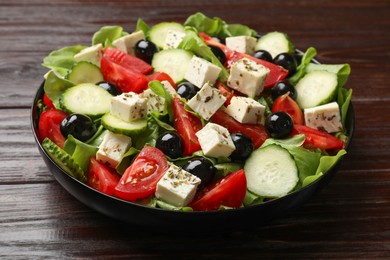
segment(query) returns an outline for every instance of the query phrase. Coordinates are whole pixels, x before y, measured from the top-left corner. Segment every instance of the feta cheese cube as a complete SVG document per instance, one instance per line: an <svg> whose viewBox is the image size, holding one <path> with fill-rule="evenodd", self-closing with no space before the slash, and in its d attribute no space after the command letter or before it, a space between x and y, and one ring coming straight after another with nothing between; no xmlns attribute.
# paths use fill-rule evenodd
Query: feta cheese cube
<svg viewBox="0 0 390 260"><path fill-rule="evenodd" d="M218 89L214 88L210 83L206 83L197 93L196 95L187 102L187 105L206 120L209 120L214 113L223 105L227 98L221 94Z"/></svg>
<svg viewBox="0 0 390 260"><path fill-rule="evenodd" d="M178 31L174 30L168 30L166 35L165 42L163 48L164 49L172 49L177 48L180 43L185 36L185 33L183 32Z"/></svg>
<svg viewBox="0 0 390 260"><path fill-rule="evenodd" d="M252 98L260 94L263 90L265 81L269 74L270 70L264 66L253 61L247 58L243 58L232 64L230 69L230 73L227 84L230 87Z"/></svg>
<svg viewBox="0 0 390 260"><path fill-rule="evenodd" d="M229 48L235 51L248 54L253 54L255 50L255 47L257 42L256 38L249 36L234 36L232 37L228 37L225 39L226 45Z"/></svg>
<svg viewBox="0 0 390 260"><path fill-rule="evenodd" d="M198 186L201 182L201 179L194 175L171 163L170 166L163 176L157 184L155 195L157 198L162 200L172 205L179 207L185 206L189 204L193 199L195 195Z"/></svg>
<svg viewBox="0 0 390 260"><path fill-rule="evenodd" d="M132 92L124 93L120 95L111 98L111 108L110 113L115 116L123 120L124 121L129 122L138 119L143 118L147 115L148 105L147 99L141 97L137 94Z"/></svg>
<svg viewBox="0 0 390 260"><path fill-rule="evenodd" d="M199 142L203 152L206 156L215 157L215 158L220 157L228 157L236 149L234 144L231 138L230 134L226 128L217 124L213 123L207 123L203 128L196 133Z"/></svg>
<svg viewBox="0 0 390 260"><path fill-rule="evenodd" d="M198 57L197 56L193 56L189 64L188 65L185 75L185 79L189 81L199 88L200 88L207 82L211 82L209 83L214 84L218 77L220 72L221 72L221 68L206 60Z"/></svg>
<svg viewBox="0 0 390 260"><path fill-rule="evenodd" d="M102 44L97 44L86 48L82 50L78 53L74 55L74 60L75 58L76 62L85 61L92 63L99 67L100 67L100 64L101 58L103 54L103 48Z"/></svg>
<svg viewBox="0 0 390 260"><path fill-rule="evenodd" d="M337 102L332 102L327 104L310 108L304 109L304 113L305 121L306 126L316 129L324 130L330 133L338 132L342 130L343 128L341 121L340 110Z"/></svg>
<svg viewBox="0 0 390 260"><path fill-rule="evenodd" d="M119 134L115 134L109 131L108 130L104 137L102 142L99 146L99 148L96 154L96 159L101 162L113 168L117 166L123 156L132 145L131 137Z"/></svg>
<svg viewBox="0 0 390 260"><path fill-rule="evenodd" d="M250 98L244 97L233 96L229 104L225 110L225 112L241 123L255 124L264 123L264 118L265 106L254 100Z"/></svg>
<svg viewBox="0 0 390 260"><path fill-rule="evenodd" d="M169 81L163 80L165 81L161 81L161 82L163 85L165 89L173 98L178 97L179 97L179 96L176 91L170 83Z"/></svg>
<svg viewBox="0 0 390 260"><path fill-rule="evenodd" d="M159 96L156 94L150 89L147 89L139 95L142 99L143 98L147 99L147 112L150 113L154 111L161 113L164 111L165 105L165 100L164 98Z"/></svg>
<svg viewBox="0 0 390 260"><path fill-rule="evenodd" d="M112 42L112 45L116 48L126 53L134 56L135 55L134 48L136 44L139 40L145 39L145 36L142 30L138 31L137 31L125 36L119 38Z"/></svg>

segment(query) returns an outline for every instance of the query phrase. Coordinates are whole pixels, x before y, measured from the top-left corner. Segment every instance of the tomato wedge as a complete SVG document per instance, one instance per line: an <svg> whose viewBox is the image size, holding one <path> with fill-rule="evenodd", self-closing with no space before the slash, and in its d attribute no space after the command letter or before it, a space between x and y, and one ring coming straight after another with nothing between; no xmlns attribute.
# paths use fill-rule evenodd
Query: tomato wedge
<svg viewBox="0 0 390 260"><path fill-rule="evenodd" d="M269 136L266 131L264 125L254 124L242 124L226 113L221 110L219 110L212 116L211 121L215 123L223 126L227 128L230 133L242 133L248 136L252 140L255 149L261 146L264 142Z"/></svg>
<svg viewBox="0 0 390 260"><path fill-rule="evenodd" d="M122 66L128 69L139 73L146 74L150 73L153 69L153 67L149 64L141 59L140 59L136 57L125 53L113 47L106 47L103 52L103 56L110 61L114 63Z"/></svg>
<svg viewBox="0 0 390 260"><path fill-rule="evenodd" d="M222 95L226 97L226 101L225 101L224 105L227 106L229 105L231 100L233 96L237 96L234 90L229 88L228 86L220 81L217 81L216 84L216 86Z"/></svg>
<svg viewBox="0 0 390 260"><path fill-rule="evenodd" d="M243 169L238 170L229 174L223 178L218 180L205 188L199 192L189 206L193 208L193 210L198 211L207 211L218 210L221 206L225 206L234 208L238 208L242 205L246 192L247 185L245 173Z"/></svg>
<svg viewBox="0 0 390 260"><path fill-rule="evenodd" d="M108 195L114 195L115 192L115 188L119 181L119 177L114 169L107 166L105 164L98 161L94 157L90 157L90 163L88 169L88 185L91 187Z"/></svg>
<svg viewBox="0 0 390 260"><path fill-rule="evenodd" d="M294 124L304 125L304 118L302 110L301 110L296 102L289 96L289 92L285 94L280 96L276 98L272 106L272 112L276 112L280 111L285 112L289 114L293 120Z"/></svg>
<svg viewBox="0 0 390 260"><path fill-rule="evenodd" d="M132 164L125 171L115 188L115 196L128 201L135 201L139 199L147 198L155 193L157 183L165 173L169 166L166 158L160 150L154 147L149 146L145 146L141 151Z"/></svg>
<svg viewBox="0 0 390 260"><path fill-rule="evenodd" d="M41 143L46 137L53 141L55 144L62 148L64 147L64 143L66 139L62 134L60 130L60 125L63 119L67 117L69 115L68 114L60 110L52 109L48 109L50 110L45 110L40 116L38 124L39 136L39 137Z"/></svg>
<svg viewBox="0 0 390 260"><path fill-rule="evenodd" d="M105 53L104 51L101 61L100 65L104 80L114 84L123 92L131 92L140 93L147 88L148 81L147 77L143 74L126 67L126 63L115 63L119 60L117 58L111 59L110 54L112 52Z"/></svg>
<svg viewBox="0 0 390 260"><path fill-rule="evenodd" d="M247 54L234 51L230 49L224 45L215 40L211 37L204 33L200 32L198 36L202 37L207 45L212 45L218 47L223 50L226 56L227 60L226 64L228 68L235 62L245 57L254 61L268 68L270 71L265 83L264 88L269 88L273 86L277 82L287 77L288 71L283 68L282 67L264 60L258 59Z"/></svg>
<svg viewBox="0 0 390 260"><path fill-rule="evenodd" d="M43 104L47 107L53 109L55 109L55 107L53 103L49 98L46 93L44 93L43 98Z"/></svg>
<svg viewBox="0 0 390 260"><path fill-rule="evenodd" d="M147 77L149 81L156 80L160 81L160 82L164 81L168 81L174 89L176 89L176 85L172 78L166 73L162 72L155 72L153 73L147 76Z"/></svg>
<svg viewBox="0 0 390 260"><path fill-rule="evenodd" d="M326 150L334 149L335 150L339 150L343 148L344 146L344 142L336 137L328 133L302 125L294 125L292 135L299 134L304 134L306 138L304 143L303 146L308 149L313 149L318 148Z"/></svg>
<svg viewBox="0 0 390 260"><path fill-rule="evenodd" d="M184 103L178 98L174 98L173 102L174 116L174 127L183 141L184 148L183 153L184 156L188 156L201 149L198 139L195 133L202 128L202 124L199 118L184 109Z"/></svg>

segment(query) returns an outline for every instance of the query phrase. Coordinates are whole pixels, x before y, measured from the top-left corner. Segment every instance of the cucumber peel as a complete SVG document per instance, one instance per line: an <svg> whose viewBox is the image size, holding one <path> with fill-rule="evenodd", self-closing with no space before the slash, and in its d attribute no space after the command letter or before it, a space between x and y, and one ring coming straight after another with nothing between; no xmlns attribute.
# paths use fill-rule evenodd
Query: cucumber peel
<svg viewBox="0 0 390 260"><path fill-rule="evenodd" d="M82 182L86 182L87 180L86 174L70 155L48 138L45 138L42 143L42 146L44 149L59 167L66 172L66 173Z"/></svg>

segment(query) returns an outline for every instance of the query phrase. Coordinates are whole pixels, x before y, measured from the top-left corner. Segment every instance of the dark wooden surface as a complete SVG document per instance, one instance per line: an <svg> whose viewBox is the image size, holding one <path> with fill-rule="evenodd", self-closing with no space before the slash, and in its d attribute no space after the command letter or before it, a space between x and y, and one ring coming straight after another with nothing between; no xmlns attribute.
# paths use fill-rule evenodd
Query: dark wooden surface
<svg viewBox="0 0 390 260"><path fill-rule="evenodd" d="M163 257L186 258L327 259L390 259L390 254L390 67L390 2L385 0L281 1L242 0L238 1L195 1L57 0L0 0L0 259L98 259L159 258ZM89 44L93 33L103 25L120 24L129 32L134 29L137 18L141 17L150 24L170 20L183 22L186 16L200 10L210 16L218 16L229 22L246 24L262 33L274 30L286 32L299 49L315 46L319 52L318 59L325 63L351 63L352 73L347 86L354 89L353 102L356 113L356 130L353 142L341 170L323 190L300 209L261 228L256 228L249 232L195 236L189 231L179 235L170 235L143 231L136 227L122 224L91 210L69 195L53 178L41 159L31 133L29 117L31 102L46 70L40 65L44 56L54 49L78 43Z"/></svg>

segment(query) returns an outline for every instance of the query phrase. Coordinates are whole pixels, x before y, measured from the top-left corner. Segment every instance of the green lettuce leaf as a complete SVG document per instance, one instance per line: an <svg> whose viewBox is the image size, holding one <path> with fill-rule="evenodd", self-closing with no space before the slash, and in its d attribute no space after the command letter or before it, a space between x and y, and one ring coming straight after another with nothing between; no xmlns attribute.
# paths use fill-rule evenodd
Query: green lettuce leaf
<svg viewBox="0 0 390 260"><path fill-rule="evenodd" d="M136 29L135 31L139 31L141 30L143 31L145 35L147 35L150 29L150 26L144 21L140 18L137 20Z"/></svg>
<svg viewBox="0 0 390 260"><path fill-rule="evenodd" d="M117 173L121 175L123 175L123 174L127 168L131 165L132 162L139 153L141 151L133 147L131 147L122 157L115 169L116 169Z"/></svg>
<svg viewBox="0 0 390 260"><path fill-rule="evenodd" d="M346 150L342 149L335 155L333 156L327 156L329 155L323 156L321 157L319 165L317 169L316 174L320 173L324 173L331 169L339 160L339 159L347 153Z"/></svg>
<svg viewBox="0 0 390 260"><path fill-rule="evenodd" d="M244 199L243 203L245 206L259 204L263 202L265 198L256 194L252 193L251 192L247 190Z"/></svg>
<svg viewBox="0 0 390 260"><path fill-rule="evenodd" d="M198 12L188 17L184 23L184 26L190 26L196 28L198 31L203 32L211 36L218 36L218 35L222 29L225 23L219 18L218 17L210 18L204 15L203 13Z"/></svg>
<svg viewBox="0 0 390 260"><path fill-rule="evenodd" d="M345 127L346 122L347 114L350 104L352 96L352 89L339 88L339 90L337 100L338 104L340 108L341 119L342 121L342 125Z"/></svg>
<svg viewBox="0 0 390 260"><path fill-rule="evenodd" d="M163 116L168 115L170 120L168 121L173 122L174 117L173 112L173 104L172 106L173 99L171 95L167 92L165 88L161 82L157 80L152 80L154 81L149 82L148 87L157 95L165 99L164 107L164 111L160 116ZM159 117L159 113L155 112L155 118ZM168 125L163 127L167 129Z"/></svg>
<svg viewBox="0 0 390 260"><path fill-rule="evenodd" d="M74 58L74 55L78 53L82 50L86 48L88 46L76 45L75 46L71 46L52 51L49 55L44 58L43 61L42 66L52 69L64 76L68 71L74 64L76 62Z"/></svg>
<svg viewBox="0 0 390 260"><path fill-rule="evenodd" d="M193 211L193 209L192 208L187 206L183 207L178 207L170 204L161 200L157 199L156 200L156 206L158 206L160 208L169 210L184 211Z"/></svg>
<svg viewBox="0 0 390 260"><path fill-rule="evenodd" d="M310 176L308 176L303 180L302 187L306 186L315 181L334 166L339 160L342 156L346 154L346 150L342 149L336 155L332 156L323 156L320 158L320 162L315 174Z"/></svg>
<svg viewBox="0 0 390 260"><path fill-rule="evenodd" d="M220 32L219 37L224 38L234 36L240 36L244 35L247 36L251 36L253 37L257 35L257 32L249 27L245 25L239 24L225 24L222 31Z"/></svg>
<svg viewBox="0 0 390 260"><path fill-rule="evenodd" d="M67 153L71 155L74 161L83 169L84 173L87 173L90 160L90 157L95 155L98 150L97 146L90 145L83 142L75 138L71 135L70 134L64 144L64 149Z"/></svg>
<svg viewBox="0 0 390 260"><path fill-rule="evenodd" d="M228 24L220 18L216 17L210 18L202 13L198 12L188 17L184 23L184 26L190 26L196 28L197 31L206 33L210 36L217 37L224 39L227 37L244 35L251 36L256 36L257 32L245 25L239 24Z"/></svg>
<svg viewBox="0 0 390 260"><path fill-rule="evenodd" d="M53 103L54 105L57 109L61 109L60 99L65 90L69 88L74 86L73 82L70 81L65 79L60 75L56 72L52 70L47 75L46 79L44 83L44 90L46 94Z"/></svg>
<svg viewBox="0 0 390 260"><path fill-rule="evenodd" d="M193 52L198 56L209 61L214 64L221 68L221 71L219 75L219 80L223 82L227 81L229 74L225 67L221 63L211 50L198 35L198 33L195 28L189 27L185 27L185 31L186 35L185 36L179 45L178 48Z"/></svg>
<svg viewBox="0 0 390 260"><path fill-rule="evenodd" d="M92 38L92 45L95 45L101 43L105 48L105 46L109 46L113 43L112 42L119 38L128 34L127 32L124 32L122 27L120 26L103 26L96 32L94 34Z"/></svg>
<svg viewBox="0 0 390 260"><path fill-rule="evenodd" d="M317 54L317 52L315 48L311 47L306 50L306 51L303 55L301 61L301 62L298 66L296 71L295 74L290 77L289 81L294 85L306 74L307 70L306 70L312 60Z"/></svg>
<svg viewBox="0 0 390 260"><path fill-rule="evenodd" d="M157 138L159 137L160 133L160 128L158 124L154 118L152 117L148 117L147 120L148 125L146 130L138 134L132 136L132 140L133 146L136 149L141 150L145 145L154 146L155 146Z"/></svg>

